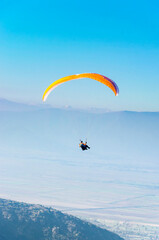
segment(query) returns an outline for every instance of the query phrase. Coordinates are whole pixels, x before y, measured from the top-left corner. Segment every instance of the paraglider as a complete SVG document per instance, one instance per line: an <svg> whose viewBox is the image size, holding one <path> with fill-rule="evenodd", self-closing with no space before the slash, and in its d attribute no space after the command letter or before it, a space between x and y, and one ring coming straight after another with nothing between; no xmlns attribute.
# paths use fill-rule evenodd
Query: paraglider
<svg viewBox="0 0 159 240"><path fill-rule="evenodd" d="M87 140L85 143L81 140L80 145L79 143L79 147L84 151L85 150L91 149L90 148L87 144Z"/></svg>
<svg viewBox="0 0 159 240"><path fill-rule="evenodd" d="M43 101L46 101L47 98L50 93L57 87L63 83L67 82L67 81L79 79L85 78L89 78L97 81L100 82L111 89L114 93L116 97L119 93L119 89L117 85L114 81L103 75L95 73L83 73L81 74L77 74L64 77L59 79L55 81L50 85L48 87L45 91L42 98ZM82 140L79 145L80 148L84 151L89 149L91 148L87 145L87 141L84 143Z"/></svg>
<svg viewBox="0 0 159 240"><path fill-rule="evenodd" d="M114 92L115 96L117 96L119 92L119 89L116 83L107 77L103 75L95 73L84 73L80 74L77 74L64 77L59 79L55 81L50 85L49 86L45 91L42 98L45 102L48 96L55 88L61 84L71 80L86 78L94 79L95 80L102 83L103 84L107 86Z"/></svg>

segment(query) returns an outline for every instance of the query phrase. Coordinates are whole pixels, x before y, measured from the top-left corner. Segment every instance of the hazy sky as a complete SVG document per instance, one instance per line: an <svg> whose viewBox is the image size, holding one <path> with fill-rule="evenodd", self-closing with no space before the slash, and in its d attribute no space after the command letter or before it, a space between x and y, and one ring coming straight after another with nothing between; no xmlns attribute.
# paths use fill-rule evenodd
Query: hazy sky
<svg viewBox="0 0 159 240"><path fill-rule="evenodd" d="M55 80L61 77L71 74L87 72L94 72L103 74L114 80L118 84L120 91L119 97L115 97L113 93L101 84L87 79L69 82L57 88L49 97L47 103L57 106L61 106L70 105L74 107L94 107L107 108L113 110L159 111L159 19L158 15L159 3L157 0L111 1L104 0L94 1L80 1L72 0L52 1L44 0L46 1L28 0L26 1L0 0L0 97L22 102L35 103L42 103L42 95L46 87Z"/></svg>

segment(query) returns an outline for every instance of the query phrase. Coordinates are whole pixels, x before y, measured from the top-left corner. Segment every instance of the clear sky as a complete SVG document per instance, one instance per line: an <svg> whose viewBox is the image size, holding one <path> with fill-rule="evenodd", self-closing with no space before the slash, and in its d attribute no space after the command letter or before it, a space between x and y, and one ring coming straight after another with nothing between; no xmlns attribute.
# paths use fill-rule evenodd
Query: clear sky
<svg viewBox="0 0 159 240"><path fill-rule="evenodd" d="M69 82L57 88L48 98L47 103L57 106L71 105L73 107L93 107L106 108L112 110L159 111L159 10L159 2L154 0L150 1L146 0L122 1L117 0L111 1L104 0L94 1L75 0L49 1L29 0L25 1L1 0L0 3L0 97L21 102L34 103L42 103L42 96L46 87L55 80L64 76L77 73L90 72L100 73L107 76L112 79L118 84L120 91L119 97L115 97L113 93L103 85L94 81L87 79Z"/></svg>

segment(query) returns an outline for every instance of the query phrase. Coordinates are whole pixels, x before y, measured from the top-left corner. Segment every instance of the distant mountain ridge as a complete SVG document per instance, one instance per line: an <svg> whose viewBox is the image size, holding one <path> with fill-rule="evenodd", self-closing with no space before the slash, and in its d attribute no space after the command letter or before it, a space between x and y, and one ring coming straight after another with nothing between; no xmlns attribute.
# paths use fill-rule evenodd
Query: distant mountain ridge
<svg viewBox="0 0 159 240"><path fill-rule="evenodd" d="M72 216L64 214L63 213L52 208L45 207L43 206L17 202L3 199L0 199L0 240L124 240L117 235L106 230Z"/></svg>
<svg viewBox="0 0 159 240"><path fill-rule="evenodd" d="M54 107L48 104L41 102L41 104L32 104L22 103L5 99L4 98L0 98L0 111L8 111L15 112L32 111L46 109L50 108L51 109L63 109L68 111L72 111L76 110L84 112L97 113L106 113L111 111L105 108L95 108L79 109L75 109L70 106L66 105L62 107Z"/></svg>
<svg viewBox="0 0 159 240"><path fill-rule="evenodd" d="M76 111L80 112L96 114L113 113L148 113L150 114L155 113L159 113L159 112L146 112L130 111L126 110L122 111L111 111L111 110L106 108L102 108L90 107L86 109L78 108L77 109L67 105L62 107L54 107L48 104L42 102L41 104L30 104L13 101L3 98L0 97L0 111L19 112L28 111L43 110L52 109L72 111Z"/></svg>
<svg viewBox="0 0 159 240"><path fill-rule="evenodd" d="M39 104L41 105L34 105L30 104L22 103L17 102L8 100L3 98L0 98L0 111L8 111L17 112L28 111L32 111L46 108L50 108L50 106L46 104L45 105Z"/></svg>

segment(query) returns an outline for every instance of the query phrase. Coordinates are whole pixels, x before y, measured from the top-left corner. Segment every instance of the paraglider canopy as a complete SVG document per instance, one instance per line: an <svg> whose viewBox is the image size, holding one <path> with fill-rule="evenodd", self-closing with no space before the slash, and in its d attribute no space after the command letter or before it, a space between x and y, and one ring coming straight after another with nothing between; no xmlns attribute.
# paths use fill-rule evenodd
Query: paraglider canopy
<svg viewBox="0 0 159 240"><path fill-rule="evenodd" d="M59 79L55 81L50 85L49 86L45 91L42 98L45 102L47 98L51 91L61 84L68 81L77 79L88 78L95 80L102 83L103 84L107 86L114 92L115 96L117 96L119 92L119 89L116 83L107 77L100 74L94 73L84 73L80 74L77 74L64 77Z"/></svg>

